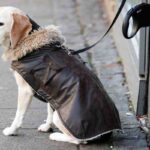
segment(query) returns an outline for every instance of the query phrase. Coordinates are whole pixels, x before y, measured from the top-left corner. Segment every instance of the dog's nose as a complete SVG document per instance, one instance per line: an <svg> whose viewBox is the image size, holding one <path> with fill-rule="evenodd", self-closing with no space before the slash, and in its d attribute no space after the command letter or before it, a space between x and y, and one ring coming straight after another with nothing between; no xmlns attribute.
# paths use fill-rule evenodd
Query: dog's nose
<svg viewBox="0 0 150 150"><path fill-rule="evenodd" d="M2 22L0 22L0 26L3 26L5 24Z"/></svg>

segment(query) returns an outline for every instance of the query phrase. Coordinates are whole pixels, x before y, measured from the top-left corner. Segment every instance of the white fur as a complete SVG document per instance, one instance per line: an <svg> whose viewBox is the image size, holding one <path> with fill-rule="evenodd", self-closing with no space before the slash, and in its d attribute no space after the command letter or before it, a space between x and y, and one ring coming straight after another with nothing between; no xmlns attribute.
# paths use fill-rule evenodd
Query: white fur
<svg viewBox="0 0 150 150"><path fill-rule="evenodd" d="M32 89L24 79L15 71L14 70L14 74L18 87L18 105L15 118L10 127L8 127L3 130L3 134L7 136L12 135L16 135L18 130L21 126L23 122L24 117L28 107L30 105L34 92ZM78 139L77 139L71 135L67 129L65 128L60 119L56 111L54 111L54 116L49 104L48 107L48 114L47 118L46 123L41 125L38 129L38 130L43 132L47 132L51 126L52 121L59 129L62 133L54 133L50 135L50 139L52 140L68 142L76 144L84 143L86 142ZM20 10L17 9L13 7L0 7L0 22L2 22L5 24L2 26L0 26L0 43L4 50L5 51L7 51L10 47L10 34L12 22L13 21L11 15L13 12L18 13L24 15L24 13Z"/></svg>
<svg viewBox="0 0 150 150"><path fill-rule="evenodd" d="M49 103L47 104L47 108L48 112L47 110L48 113L46 121L46 123L39 126L38 131L44 132L48 132L50 128L53 121L53 112L52 108L51 108Z"/></svg>
<svg viewBox="0 0 150 150"><path fill-rule="evenodd" d="M7 127L7 128L3 130L3 134L6 135L16 135L19 128L21 127L23 120L24 117L28 107L30 105L33 94L33 92L31 88L21 76L16 72L14 72L14 76L15 76L18 87L18 104L15 118L10 127Z"/></svg>

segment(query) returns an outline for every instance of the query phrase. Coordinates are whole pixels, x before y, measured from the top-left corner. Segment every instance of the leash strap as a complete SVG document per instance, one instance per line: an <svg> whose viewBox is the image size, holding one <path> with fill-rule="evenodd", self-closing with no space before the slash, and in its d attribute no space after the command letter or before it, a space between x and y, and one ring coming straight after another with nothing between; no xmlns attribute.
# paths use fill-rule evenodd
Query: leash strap
<svg viewBox="0 0 150 150"><path fill-rule="evenodd" d="M111 29L118 18L126 2L126 0L122 0L122 1L118 10L111 24L108 29L102 37L95 43L89 46L82 49L80 49L75 51L71 51L70 50L69 55L75 55L86 51L92 48L102 41L103 39L108 33Z"/></svg>

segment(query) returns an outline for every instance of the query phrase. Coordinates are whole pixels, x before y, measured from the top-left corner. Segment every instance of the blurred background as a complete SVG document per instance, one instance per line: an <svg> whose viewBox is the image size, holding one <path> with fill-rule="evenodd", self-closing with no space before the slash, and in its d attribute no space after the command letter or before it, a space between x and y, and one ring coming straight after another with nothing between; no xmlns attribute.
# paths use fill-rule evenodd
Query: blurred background
<svg viewBox="0 0 150 150"><path fill-rule="evenodd" d="M4 137L1 133L4 128L10 125L15 115L17 104L17 86L10 70L10 62L3 62L0 58L0 150L20 150L29 150L33 149L40 150L53 150L57 149L62 150L85 150L112 149L121 150L127 148L126 150L132 149L147 150L147 145L144 134L140 132L138 123L134 114L136 108L137 102L139 78L138 77L139 51L139 34L131 40L124 40L122 33L122 22L125 15L130 8L136 4L140 3L140 0L127 0L127 3L122 13L112 31L105 38L102 42L91 50L80 55L88 65L97 75L100 79L108 93L115 103L119 111L122 125L125 133L115 134L112 139L105 143L95 143L88 146L76 146L59 142L48 141L48 133L43 134L36 132L37 127L46 119L46 104L34 99L25 119L24 124L19 136L11 138ZM43 27L52 24L59 26L66 39L66 45L71 49L77 50L93 43L99 39L104 34L113 18L121 0L4 0L0 2L0 6L13 6L22 10L40 25ZM2 50L0 48L0 54L2 54Z"/></svg>

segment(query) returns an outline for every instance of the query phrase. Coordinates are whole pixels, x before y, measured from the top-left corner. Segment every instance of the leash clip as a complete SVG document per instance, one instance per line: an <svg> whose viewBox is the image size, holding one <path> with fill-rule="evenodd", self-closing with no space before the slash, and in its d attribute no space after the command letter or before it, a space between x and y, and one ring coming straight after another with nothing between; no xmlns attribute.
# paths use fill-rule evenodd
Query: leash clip
<svg viewBox="0 0 150 150"><path fill-rule="evenodd" d="M67 52L69 56L71 56L75 55L75 51L71 49L67 49Z"/></svg>
<svg viewBox="0 0 150 150"><path fill-rule="evenodd" d="M63 44L61 47L61 48L66 51L69 56L72 56L73 54L73 50L69 49L69 48L64 46Z"/></svg>
<svg viewBox="0 0 150 150"><path fill-rule="evenodd" d="M72 53L69 49L68 51L68 55L71 56L72 54Z"/></svg>

